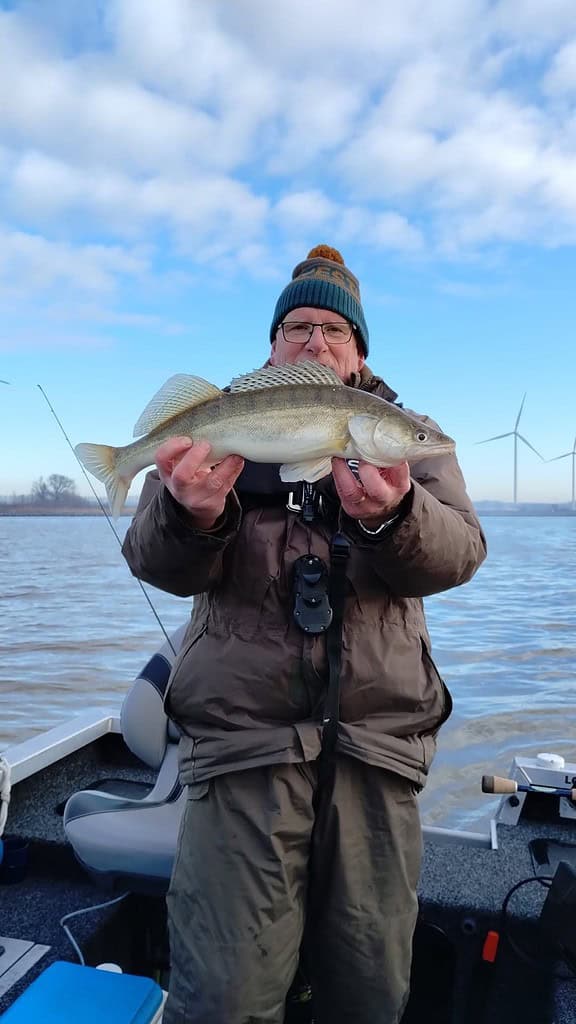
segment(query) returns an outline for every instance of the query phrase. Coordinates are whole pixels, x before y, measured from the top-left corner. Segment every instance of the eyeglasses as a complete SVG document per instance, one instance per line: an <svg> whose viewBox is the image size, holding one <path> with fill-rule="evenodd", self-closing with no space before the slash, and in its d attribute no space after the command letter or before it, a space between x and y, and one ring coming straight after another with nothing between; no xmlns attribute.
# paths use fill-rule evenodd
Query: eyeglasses
<svg viewBox="0 0 576 1024"><path fill-rule="evenodd" d="M300 345L305 344L309 341L315 328L320 327L325 341L330 345L346 344L350 341L355 325L342 322L329 322L320 324L296 321L284 321L279 325L286 342Z"/></svg>

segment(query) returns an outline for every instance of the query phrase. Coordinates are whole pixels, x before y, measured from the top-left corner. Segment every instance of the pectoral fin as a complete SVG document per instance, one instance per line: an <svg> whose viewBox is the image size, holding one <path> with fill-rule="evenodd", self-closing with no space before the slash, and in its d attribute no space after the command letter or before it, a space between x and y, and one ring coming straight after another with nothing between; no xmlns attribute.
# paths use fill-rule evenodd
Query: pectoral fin
<svg viewBox="0 0 576 1024"><path fill-rule="evenodd" d="M304 461L297 463L286 463L280 466L280 477L283 482L294 482L305 481L313 483L323 478L331 473L332 468L331 457L324 457L320 459L312 461Z"/></svg>

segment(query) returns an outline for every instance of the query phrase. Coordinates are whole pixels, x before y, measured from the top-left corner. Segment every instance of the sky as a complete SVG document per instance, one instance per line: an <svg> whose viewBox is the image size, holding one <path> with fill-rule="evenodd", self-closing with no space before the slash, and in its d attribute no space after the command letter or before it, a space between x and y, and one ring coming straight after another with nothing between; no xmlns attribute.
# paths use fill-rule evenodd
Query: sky
<svg viewBox="0 0 576 1024"><path fill-rule="evenodd" d="M0 494L28 493L36 480L57 472L74 478L81 495L91 492L38 385L42 387L72 444L85 441L127 445L141 411L167 378L176 373L197 374L220 386L268 358L271 312L294 267L318 242L336 246L358 278L370 334L369 366L388 381L408 408L431 416L457 441L457 453L473 500L512 500L513 438L478 445L483 438L511 431L526 393L519 429L546 461L571 450L576 439L576 349L574 291L576 261L576 5L573 0L362 0L275 0L124 0L0 2L0 270L0 380L0 471ZM518 500L569 501L571 458L547 462L519 444Z"/></svg>

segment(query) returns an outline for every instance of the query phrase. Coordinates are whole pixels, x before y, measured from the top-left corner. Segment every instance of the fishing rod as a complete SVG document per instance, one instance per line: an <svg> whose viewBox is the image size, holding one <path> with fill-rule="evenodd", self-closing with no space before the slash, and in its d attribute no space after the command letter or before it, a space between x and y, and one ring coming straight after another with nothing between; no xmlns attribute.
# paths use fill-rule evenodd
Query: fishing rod
<svg viewBox="0 0 576 1024"><path fill-rule="evenodd" d="M565 787L556 787L544 786L531 783L527 784L519 783L515 780L496 776L482 776L482 792L490 794L514 794L518 792L535 793L564 797L568 798L571 802L576 803L576 780L571 788Z"/></svg>
<svg viewBox="0 0 576 1024"><path fill-rule="evenodd" d="M59 427L83 474L120 547L122 547L122 540L117 531L110 516L101 500L75 451L67 433L42 386L39 383L37 386L46 402L51 413ZM177 653L154 605L141 580L136 577L137 582L161 630L175 657Z"/></svg>

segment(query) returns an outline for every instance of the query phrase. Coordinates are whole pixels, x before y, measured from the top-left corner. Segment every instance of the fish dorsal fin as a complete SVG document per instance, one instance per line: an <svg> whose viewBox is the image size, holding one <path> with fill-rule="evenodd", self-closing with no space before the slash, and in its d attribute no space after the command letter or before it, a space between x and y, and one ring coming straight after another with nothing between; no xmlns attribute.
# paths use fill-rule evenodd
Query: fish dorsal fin
<svg viewBox="0 0 576 1024"><path fill-rule="evenodd" d="M168 379L148 404L139 418L134 428L133 436L138 437L158 427L174 416L194 406L199 405L211 399L219 397L222 393L216 386L199 377L183 374L176 374Z"/></svg>
<svg viewBox="0 0 576 1024"><path fill-rule="evenodd" d="M320 385L345 386L333 369L310 361L278 366L267 366L233 379L230 385L230 392L249 391L276 386L311 385Z"/></svg>

